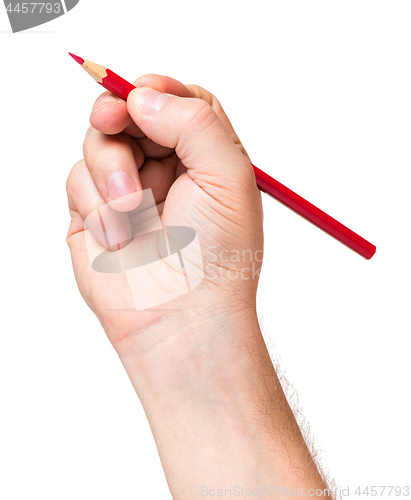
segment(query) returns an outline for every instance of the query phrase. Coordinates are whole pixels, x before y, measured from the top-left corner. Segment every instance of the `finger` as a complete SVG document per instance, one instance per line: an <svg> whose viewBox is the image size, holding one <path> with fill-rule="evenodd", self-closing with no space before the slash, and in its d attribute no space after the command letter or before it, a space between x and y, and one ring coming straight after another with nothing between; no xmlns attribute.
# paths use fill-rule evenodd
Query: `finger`
<svg viewBox="0 0 411 500"><path fill-rule="evenodd" d="M124 100L109 92L104 92L95 102L91 112L90 121L92 125L97 124L97 129L106 134L117 133L124 130L125 127L129 124L130 120ZM117 132L111 132L111 130L115 131Z"/></svg>
<svg viewBox="0 0 411 500"><path fill-rule="evenodd" d="M145 161L143 166L139 171L139 173L143 189L151 189L157 207L166 199L168 192L176 178L176 170L178 159L176 155L174 155L166 158L159 161L151 159Z"/></svg>
<svg viewBox="0 0 411 500"><path fill-rule="evenodd" d="M116 210L127 211L134 209L139 201L139 192L142 188L138 170L143 164L144 156L141 150L132 138L125 134L119 134L112 136L108 136L90 127L87 132L83 147L85 161L92 177L94 183L103 200Z"/></svg>
<svg viewBox="0 0 411 500"><path fill-rule="evenodd" d="M104 92L94 103L90 118L90 122L93 127L103 133L108 135L112 135L124 132L136 138L145 137L141 131L134 123L128 113L126 103L111 92ZM191 97L191 94L187 87L180 82L169 77L153 74L146 74L134 81L135 87L144 86L149 86L161 92L168 93L182 97Z"/></svg>
<svg viewBox="0 0 411 500"><path fill-rule="evenodd" d="M212 107L219 117L233 141L245 156L250 159L245 149L237 135L221 104L215 96L205 89L197 85L185 85L175 79L165 76L153 74L147 74L138 78L133 84L137 87L149 87L164 93L172 94L181 97L192 97L204 100ZM92 125L98 130L106 134L116 134L123 131L136 138L143 138L144 134L138 126L133 122L124 105L112 106L120 101L113 94L105 93L101 97L101 101L97 100L94 107L92 117L90 120ZM145 139L139 144L146 156L150 156L154 148L156 151L152 157L159 158L167 156L170 152L159 147L151 144L149 140ZM106 96L112 96L111 100Z"/></svg>
<svg viewBox="0 0 411 500"><path fill-rule="evenodd" d="M181 97L191 97L204 100L212 107L222 122L233 141L246 156L249 159L248 155L240 140L237 135L220 102L212 93L197 85L186 85L172 78L154 74L146 74L137 79L135 83L135 87L149 87L159 91L159 92L171 94Z"/></svg>
<svg viewBox="0 0 411 500"><path fill-rule="evenodd" d="M137 88L142 87L149 87L160 92L175 95L181 97L194 97L191 90L185 85L177 80L170 77L161 75L153 74L145 74L137 79L134 84Z"/></svg>
<svg viewBox="0 0 411 500"><path fill-rule="evenodd" d="M194 98L182 98L158 92L150 88L144 87L132 91L127 102L129 114L142 131L153 141L163 146L175 149L176 153L186 168L188 174L197 184L214 197L218 197L222 203L227 200L227 191L237 194L243 192L246 185L255 185L255 177L250 163L239 150L215 111L210 105L203 100Z"/></svg>
<svg viewBox="0 0 411 500"><path fill-rule="evenodd" d="M127 110L126 102L110 92L104 92L94 103L90 117L90 122L93 127L94 128L107 135L113 135L123 132L123 131L134 137L144 137L144 135L138 127L133 122Z"/></svg>
<svg viewBox="0 0 411 500"><path fill-rule="evenodd" d="M80 232L86 228L90 230L95 239L104 247L113 250L117 250L118 246L122 247L130 241L132 232L130 222L127 214L115 211L108 206L101 196L95 185L89 170L84 160L82 160L75 164L70 173L66 185L69 207L73 219L69 230L68 237Z"/></svg>
<svg viewBox="0 0 411 500"><path fill-rule="evenodd" d="M203 88L197 85L187 85L187 88L190 92L192 97L204 100L211 106L218 116L229 134L232 140L246 157L250 162L250 159L245 149L237 135L221 104L217 98L212 94Z"/></svg>
<svg viewBox="0 0 411 500"><path fill-rule="evenodd" d="M173 151L169 148L165 148L156 144L145 136L145 135L133 121L128 112L125 100L120 99L111 93L105 92L98 98L93 107L90 119L91 126L105 135L115 135L123 132L135 138L137 143L145 156L154 159L160 159L169 156Z"/></svg>

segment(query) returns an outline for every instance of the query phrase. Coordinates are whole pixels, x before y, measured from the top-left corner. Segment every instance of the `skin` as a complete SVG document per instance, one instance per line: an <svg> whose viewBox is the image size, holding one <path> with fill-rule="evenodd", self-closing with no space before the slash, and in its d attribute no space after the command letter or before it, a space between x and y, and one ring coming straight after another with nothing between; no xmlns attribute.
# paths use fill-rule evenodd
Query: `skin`
<svg viewBox="0 0 411 500"><path fill-rule="evenodd" d="M66 184L71 221L67 237L78 287L85 301L97 316L127 372L145 411L154 436L171 493L176 500L204 498L204 486L211 489L242 487L251 489L270 486L302 490L299 499L326 496L314 492L327 487L309 452L285 397L262 336L256 313L256 294L263 247L263 219L261 197L248 156L219 102L211 93L196 85L185 85L173 79L157 75L144 75L134 83L138 88L130 94L127 103L106 92L95 102L84 144L84 158L73 167ZM130 198L116 200L108 186L109 174L120 169L128 174L136 192L151 187L163 226L188 225L196 230L202 250L204 277L202 285L161 307L132 312L118 311L133 308L133 301L125 274L114 275L95 272L91 267L84 236L84 220L96 208L113 202L119 219ZM152 103L153 95L165 104L154 114L146 114L145 105ZM245 254L253 256L251 261L231 257Z"/></svg>

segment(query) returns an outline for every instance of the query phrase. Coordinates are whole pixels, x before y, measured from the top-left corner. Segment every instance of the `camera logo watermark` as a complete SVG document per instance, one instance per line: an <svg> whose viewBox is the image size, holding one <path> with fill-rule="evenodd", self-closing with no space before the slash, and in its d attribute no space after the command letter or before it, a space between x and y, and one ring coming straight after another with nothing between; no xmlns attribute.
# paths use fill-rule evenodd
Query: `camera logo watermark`
<svg viewBox="0 0 411 500"><path fill-rule="evenodd" d="M84 222L87 248L92 268L99 273L106 273L114 275L125 274L129 285L135 308L139 311L160 305L183 295L195 288L202 282L204 275L202 255L196 231L187 226L171 226L163 227L151 189L147 189L136 193L126 200L128 209L120 211L117 200L99 207L88 215Z"/></svg>
<svg viewBox="0 0 411 500"><path fill-rule="evenodd" d="M55 0L51 2L23 2L15 0L4 0L4 4L8 15L9 20L13 33L23 31L43 24L62 16L75 7L79 2L79 0Z"/></svg>

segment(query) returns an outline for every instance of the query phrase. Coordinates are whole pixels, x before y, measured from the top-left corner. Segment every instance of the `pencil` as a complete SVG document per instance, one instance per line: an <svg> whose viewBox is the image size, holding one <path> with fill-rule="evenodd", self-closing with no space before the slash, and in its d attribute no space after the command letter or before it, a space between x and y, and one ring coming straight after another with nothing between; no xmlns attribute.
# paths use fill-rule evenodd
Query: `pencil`
<svg viewBox="0 0 411 500"><path fill-rule="evenodd" d="M359 254L366 259L370 259L376 252L376 247L372 244L297 194L252 164L254 171L257 185L260 190L270 195L307 220ZM137 88L109 69L69 53L73 59L81 65L99 84L119 97L126 100L131 91Z"/></svg>

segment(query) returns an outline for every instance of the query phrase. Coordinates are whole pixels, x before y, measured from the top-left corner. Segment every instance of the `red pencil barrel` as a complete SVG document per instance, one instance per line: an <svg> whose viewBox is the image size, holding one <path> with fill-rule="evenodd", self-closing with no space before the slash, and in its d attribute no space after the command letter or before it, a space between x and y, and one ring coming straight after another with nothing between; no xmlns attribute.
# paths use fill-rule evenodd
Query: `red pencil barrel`
<svg viewBox="0 0 411 500"><path fill-rule="evenodd" d="M376 248L375 246L312 204L253 165L254 173L255 173L257 185L259 189L275 198L323 230L367 259L369 259L375 254Z"/></svg>
<svg viewBox="0 0 411 500"><path fill-rule="evenodd" d="M119 97L126 101L129 94L132 90L136 88L136 87L109 69L106 69L107 77L103 78L101 83L99 82L103 87L112 92Z"/></svg>
<svg viewBox="0 0 411 500"><path fill-rule="evenodd" d="M259 189L275 198L297 213L341 242L367 259L370 259L375 253L376 247L369 242L316 207L303 198L253 165L257 185ZM107 75L100 84L105 88L126 101L129 94L136 87L112 71L107 69Z"/></svg>

